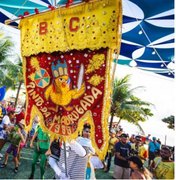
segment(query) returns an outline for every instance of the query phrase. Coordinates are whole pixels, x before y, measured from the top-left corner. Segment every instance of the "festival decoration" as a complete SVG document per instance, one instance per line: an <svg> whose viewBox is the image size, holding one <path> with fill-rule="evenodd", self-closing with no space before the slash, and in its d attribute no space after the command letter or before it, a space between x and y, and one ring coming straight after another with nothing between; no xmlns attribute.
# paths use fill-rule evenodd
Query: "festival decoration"
<svg viewBox="0 0 176 180"><path fill-rule="evenodd" d="M91 124L92 130L91 139L98 155L101 159L105 155L108 145L108 120L110 108L112 76L111 70L112 54L115 49L120 49L121 25L121 15L122 13L120 0L106 0L96 1L94 0L87 3L83 3L73 7L64 7L22 19L20 23L21 35L21 42L23 61L23 65L27 95L27 109L26 124L29 130L33 122L31 121L36 115L40 116L42 128L51 135L58 135L64 140L70 140L77 137L85 122Z"/></svg>

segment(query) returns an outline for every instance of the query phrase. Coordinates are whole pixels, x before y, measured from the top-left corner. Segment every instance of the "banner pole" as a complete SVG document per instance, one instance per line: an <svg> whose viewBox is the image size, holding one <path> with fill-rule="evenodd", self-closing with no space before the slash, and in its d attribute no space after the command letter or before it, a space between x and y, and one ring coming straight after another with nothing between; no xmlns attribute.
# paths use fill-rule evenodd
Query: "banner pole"
<svg viewBox="0 0 176 180"><path fill-rule="evenodd" d="M64 144L64 154L65 168L65 176L68 177L67 167L66 154L66 145L65 140L63 146Z"/></svg>

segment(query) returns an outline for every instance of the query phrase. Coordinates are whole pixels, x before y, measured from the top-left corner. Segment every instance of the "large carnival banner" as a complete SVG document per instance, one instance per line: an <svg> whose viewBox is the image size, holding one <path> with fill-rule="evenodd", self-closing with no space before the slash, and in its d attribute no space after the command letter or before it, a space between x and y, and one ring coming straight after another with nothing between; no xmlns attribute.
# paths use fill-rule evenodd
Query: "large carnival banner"
<svg viewBox="0 0 176 180"><path fill-rule="evenodd" d="M27 95L27 109L26 124L29 129L32 124L32 120L36 115L40 116L42 128L50 134L59 136L66 140L76 138L84 123L86 122L91 124L92 128L91 138L96 151L100 158L104 156L108 145L108 120L110 108L112 85L111 79L112 73L111 65L112 61L112 54L115 49L120 49L121 27L121 18L122 14L121 5L121 0L103 0L95 1L93 0L86 3L82 3L73 7L61 8L22 19L20 23L21 35L21 45L23 60L23 65Z"/></svg>

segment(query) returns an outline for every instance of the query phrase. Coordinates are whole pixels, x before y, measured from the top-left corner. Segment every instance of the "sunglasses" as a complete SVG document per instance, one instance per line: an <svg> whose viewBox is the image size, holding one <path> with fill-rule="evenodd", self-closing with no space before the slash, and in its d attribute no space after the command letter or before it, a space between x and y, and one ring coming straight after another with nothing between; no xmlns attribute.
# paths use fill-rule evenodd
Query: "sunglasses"
<svg viewBox="0 0 176 180"><path fill-rule="evenodd" d="M85 131L86 133L90 133L90 131Z"/></svg>

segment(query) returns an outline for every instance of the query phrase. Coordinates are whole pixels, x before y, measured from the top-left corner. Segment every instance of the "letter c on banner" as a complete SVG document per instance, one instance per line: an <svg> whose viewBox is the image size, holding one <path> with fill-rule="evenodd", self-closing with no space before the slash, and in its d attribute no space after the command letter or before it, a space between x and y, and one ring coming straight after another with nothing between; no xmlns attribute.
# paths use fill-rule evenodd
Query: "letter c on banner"
<svg viewBox="0 0 176 180"><path fill-rule="evenodd" d="M73 23L75 22L79 23L80 19L79 21L79 17L73 17L70 19L69 28L71 32L75 32L78 31L79 27L77 24L74 28Z"/></svg>

